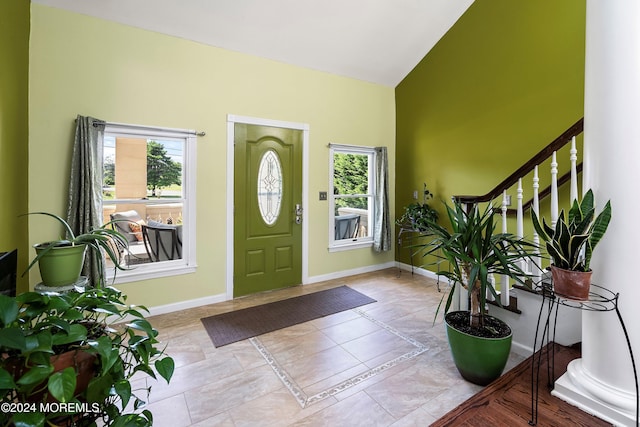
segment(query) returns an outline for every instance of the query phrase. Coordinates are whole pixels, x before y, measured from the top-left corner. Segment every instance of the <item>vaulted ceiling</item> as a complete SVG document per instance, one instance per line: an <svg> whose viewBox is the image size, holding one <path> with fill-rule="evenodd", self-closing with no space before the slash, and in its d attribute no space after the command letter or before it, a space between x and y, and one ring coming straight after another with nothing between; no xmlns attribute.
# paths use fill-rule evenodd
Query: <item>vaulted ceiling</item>
<svg viewBox="0 0 640 427"><path fill-rule="evenodd" d="M394 87L406 76L468 8L474 0L32 0L32 2L73 11L222 48L366 81Z"/></svg>

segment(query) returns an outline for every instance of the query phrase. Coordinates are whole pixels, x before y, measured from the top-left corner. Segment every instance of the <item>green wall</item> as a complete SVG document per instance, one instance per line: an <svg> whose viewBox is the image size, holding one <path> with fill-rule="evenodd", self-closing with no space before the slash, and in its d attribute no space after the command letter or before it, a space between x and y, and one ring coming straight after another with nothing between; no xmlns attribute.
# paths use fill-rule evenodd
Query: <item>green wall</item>
<svg viewBox="0 0 640 427"><path fill-rule="evenodd" d="M17 216L27 211L28 174L26 167L28 156L28 78L29 56L30 2L25 0L2 0L0 4L0 252L19 248L19 272L25 268L29 251L27 221ZM27 281L18 275L18 290L27 290Z"/></svg>
<svg viewBox="0 0 640 427"><path fill-rule="evenodd" d="M585 0L534 0L524 1L502 0L476 0L460 19L402 82L396 88L396 170L396 216L401 215L402 207L411 202L414 189L420 191L424 181L435 195L431 203L443 213L442 199L448 201L456 194L485 194L537 152L583 116L585 24ZM409 262L404 251L398 251L399 260ZM568 170L563 162L560 169ZM515 192L511 191L512 197L515 203Z"/></svg>
<svg viewBox="0 0 640 427"><path fill-rule="evenodd" d="M225 293L226 245L227 114L310 124L309 209L304 216L310 225L309 248L309 277L321 277L336 272L355 270L394 261L394 253L376 254L370 248L336 253L328 253L329 211L327 201L318 201L318 191L328 191L328 142L389 147L390 180L395 179L395 118L394 89L246 55L33 3L32 12L29 116L30 120L29 209L64 213L66 209L69 163L76 114L88 115L109 121L206 131L206 137L198 138L197 193L197 273L119 285L132 303L156 306ZM30 220L31 243L54 237L44 221ZM38 279L33 272L31 279L32 284Z"/></svg>

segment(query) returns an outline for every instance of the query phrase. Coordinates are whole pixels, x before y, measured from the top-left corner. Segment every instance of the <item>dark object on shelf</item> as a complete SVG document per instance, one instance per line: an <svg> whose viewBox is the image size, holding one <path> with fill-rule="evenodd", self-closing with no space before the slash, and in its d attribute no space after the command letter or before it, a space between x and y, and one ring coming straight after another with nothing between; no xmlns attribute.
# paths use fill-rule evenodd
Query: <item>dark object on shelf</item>
<svg viewBox="0 0 640 427"><path fill-rule="evenodd" d="M12 297L16 296L16 288L17 284L16 280L17 266L17 248L12 251L6 252L0 252L0 295L4 295Z"/></svg>

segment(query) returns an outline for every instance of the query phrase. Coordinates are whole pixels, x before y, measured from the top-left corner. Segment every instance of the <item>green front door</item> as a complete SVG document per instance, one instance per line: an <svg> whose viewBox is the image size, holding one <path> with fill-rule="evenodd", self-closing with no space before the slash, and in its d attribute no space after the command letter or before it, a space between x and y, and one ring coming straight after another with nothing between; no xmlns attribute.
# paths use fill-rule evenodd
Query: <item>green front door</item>
<svg viewBox="0 0 640 427"><path fill-rule="evenodd" d="M234 297L301 284L302 274L302 131L282 128L236 123L234 131L235 154L234 201Z"/></svg>

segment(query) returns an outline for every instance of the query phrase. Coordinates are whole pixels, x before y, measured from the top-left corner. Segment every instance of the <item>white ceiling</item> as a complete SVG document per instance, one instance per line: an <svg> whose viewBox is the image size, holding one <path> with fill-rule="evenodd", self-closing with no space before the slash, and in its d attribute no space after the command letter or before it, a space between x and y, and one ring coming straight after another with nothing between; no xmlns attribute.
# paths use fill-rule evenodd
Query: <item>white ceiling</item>
<svg viewBox="0 0 640 427"><path fill-rule="evenodd" d="M69 10L218 47L370 82L395 87L415 66L467 9L474 0L32 0L33 2Z"/></svg>

